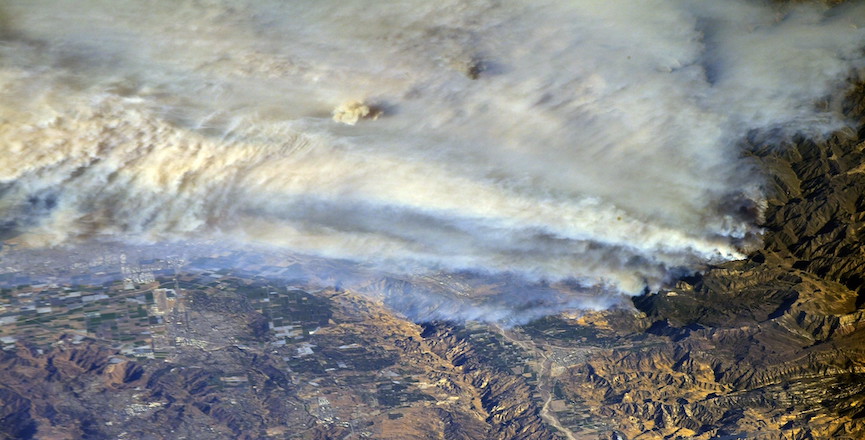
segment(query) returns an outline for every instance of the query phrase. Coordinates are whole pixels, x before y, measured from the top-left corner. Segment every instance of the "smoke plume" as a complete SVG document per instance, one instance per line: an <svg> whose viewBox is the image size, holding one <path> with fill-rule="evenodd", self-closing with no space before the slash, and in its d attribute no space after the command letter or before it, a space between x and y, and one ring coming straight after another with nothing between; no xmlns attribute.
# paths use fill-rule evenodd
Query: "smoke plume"
<svg viewBox="0 0 865 440"><path fill-rule="evenodd" d="M826 102L863 63L865 6L779 5L753 1L506 1L372 2L355 0L303 2L210 0L165 2L10 0L0 5L0 226L5 238L30 247L69 245L89 240L113 240L127 243L184 240L214 240L353 262L380 273L409 275L467 273L537 286L562 282L594 292L640 294L708 263L739 258L760 239L756 222L762 201L761 176L741 155L738 146L747 132L820 136L845 124ZM529 316L590 303L591 296L576 300L509 294L495 298L491 307ZM487 310L480 306L448 313L473 319ZM607 307L606 298L591 307Z"/></svg>

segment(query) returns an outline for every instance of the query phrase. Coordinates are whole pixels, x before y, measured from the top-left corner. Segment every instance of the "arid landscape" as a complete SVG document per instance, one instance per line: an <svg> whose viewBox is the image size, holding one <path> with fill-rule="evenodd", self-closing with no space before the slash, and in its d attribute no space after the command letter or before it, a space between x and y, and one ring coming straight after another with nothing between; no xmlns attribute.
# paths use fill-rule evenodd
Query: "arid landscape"
<svg viewBox="0 0 865 440"><path fill-rule="evenodd" d="M81 8L11 0L0 7L0 439L122 439L769 440L865 439L865 31L861 5L805 2L658 2L637 8L625 2L474 2L451 0L432 6L321 2L309 7L272 2L183 1L177 8L118 0L116 12L86 1Z"/></svg>
<svg viewBox="0 0 865 440"><path fill-rule="evenodd" d="M330 289L307 292L242 272L172 274L164 269L131 289L118 281L96 289L105 297L92 302L101 312L139 297L145 319L135 337L146 339L142 350L121 352L126 317L113 314L115 333L99 337L101 331L74 319L87 314L86 309L67 305L63 312L27 313L1 328L6 336L20 335L2 352L2 427L5 438L181 438L572 439L858 439L865 434L865 285L861 276L865 252L862 236L865 207L865 126L859 132L843 131L818 144L803 138L783 147L748 144L748 156L770 172L773 195L765 212L765 245L746 259L709 267L701 274L681 279L673 288L633 298L633 303L612 310L548 317L515 328L483 323L411 322L382 303L401 284L392 279L374 283L383 299ZM3 289L4 314L25 309L23 296L48 307L73 289L21 286ZM847 114L865 123L865 94L855 88L842 103Z"/></svg>

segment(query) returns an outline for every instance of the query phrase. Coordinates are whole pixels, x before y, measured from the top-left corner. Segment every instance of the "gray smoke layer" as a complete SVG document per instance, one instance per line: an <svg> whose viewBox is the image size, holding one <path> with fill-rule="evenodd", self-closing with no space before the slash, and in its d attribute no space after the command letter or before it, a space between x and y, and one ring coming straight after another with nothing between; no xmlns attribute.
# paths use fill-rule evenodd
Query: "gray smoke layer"
<svg viewBox="0 0 865 440"><path fill-rule="evenodd" d="M52 246L99 238L130 243L172 240L213 240L356 262L384 273L415 275L466 272L516 278L527 284L565 281L587 291L638 294L707 263L739 258L760 236L754 222L761 205L760 178L739 155L736 144L749 132L819 136L844 125L825 102L863 62L865 5L779 7L755 1L411 1L90 1L8 0L0 3L0 210L5 237L23 246ZM515 294L494 299L496 310L519 310L527 316L593 303L588 298L547 301ZM332 120L332 110L354 100L372 107L369 117L349 126ZM453 316L476 317L479 309L454 307Z"/></svg>

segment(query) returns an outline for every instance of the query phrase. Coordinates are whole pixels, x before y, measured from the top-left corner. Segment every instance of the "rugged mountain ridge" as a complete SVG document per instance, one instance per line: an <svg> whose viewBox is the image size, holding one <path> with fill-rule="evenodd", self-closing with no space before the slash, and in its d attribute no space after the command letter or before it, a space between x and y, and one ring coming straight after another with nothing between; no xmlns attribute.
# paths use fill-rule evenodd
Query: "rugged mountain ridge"
<svg viewBox="0 0 865 440"><path fill-rule="evenodd" d="M819 143L802 137L780 146L750 138L745 153L768 173L769 196L765 212L763 248L752 253L748 259L711 267L699 275L683 279L674 288L634 299L635 306L644 314L646 333L632 332L621 326L617 337L630 341L649 334L649 338L635 343L633 349L598 351L583 364L572 366L558 381L570 401L590 401L596 415L616 420L623 437L630 439L678 438L710 439L731 438L784 439L857 439L865 437L865 314L861 308L865 302L865 135L865 89L860 78L841 104L845 113L858 129L843 129Z"/></svg>
<svg viewBox="0 0 865 440"><path fill-rule="evenodd" d="M765 172L768 198L763 213L764 245L744 260L717 265L680 280L673 288L633 299L634 308L547 318L507 330L479 324L415 323L385 307L387 295L416 287L407 281L389 280L370 284L366 297L332 288L313 293L232 276L196 281L193 275L157 282L143 290L163 290L159 313L168 331L154 345L166 343L167 359L135 359L109 347L111 341L69 332L44 348L22 341L0 353L0 438L121 438L450 439L731 439L865 439L865 144L865 78L859 77L847 97L837 103L856 128L842 130L818 142L801 136L781 146L755 133L743 145L743 154ZM165 286L178 289L169 312ZM281 313L266 317L260 307L275 309Z"/></svg>
<svg viewBox="0 0 865 440"><path fill-rule="evenodd" d="M70 334L61 336L48 348L21 342L0 352L0 438L18 439L35 438L145 438L149 439L234 438L335 439L339 438L416 439L547 439L557 437L543 422L532 396L533 388L525 376L513 374L498 359L517 366L524 360L519 349L501 341L487 341L488 333L481 330L483 341L473 341L467 329L444 324L420 326L403 319L374 300L346 292L318 292L316 310L327 311L305 342L280 343L264 318L238 293L195 285L202 290L190 290L185 311L168 317L169 334L178 348L166 359L133 359L107 346L106 341ZM298 309L307 317L311 309ZM297 295L313 295L296 290Z"/></svg>

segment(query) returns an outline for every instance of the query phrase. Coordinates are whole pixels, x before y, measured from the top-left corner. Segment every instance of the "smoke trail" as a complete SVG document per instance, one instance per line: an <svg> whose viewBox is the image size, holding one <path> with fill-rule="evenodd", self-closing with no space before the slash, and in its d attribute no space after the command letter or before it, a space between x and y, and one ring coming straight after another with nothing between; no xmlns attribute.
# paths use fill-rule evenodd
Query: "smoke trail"
<svg viewBox="0 0 865 440"><path fill-rule="evenodd" d="M358 262L389 274L468 272L517 278L526 283L572 281L590 291L638 294L708 262L737 258L760 238L754 222L761 203L760 178L735 148L748 131L819 136L843 125L834 112L817 104L836 92L852 69L863 68L865 5L776 7L759 2L609 1L473 2L451 0L430 4L402 1L381 4L358 1L276 2L9 1L4 3L0 54L0 209L4 236L35 247L104 239L132 242L217 239ZM373 109L353 126L332 121L331 110L354 100ZM575 305L566 300L541 300L540 314ZM501 295L497 308L523 308L518 295Z"/></svg>

